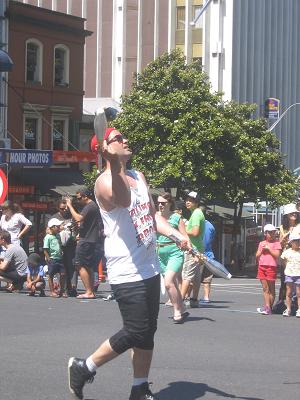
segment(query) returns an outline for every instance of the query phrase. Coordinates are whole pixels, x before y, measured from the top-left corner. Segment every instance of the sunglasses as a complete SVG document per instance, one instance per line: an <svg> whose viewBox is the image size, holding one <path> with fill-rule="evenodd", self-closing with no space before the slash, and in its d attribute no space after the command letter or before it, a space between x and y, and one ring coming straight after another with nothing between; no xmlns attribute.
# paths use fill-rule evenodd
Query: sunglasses
<svg viewBox="0 0 300 400"><path fill-rule="evenodd" d="M111 139L108 141L107 140L107 145L108 145L117 141L119 143L123 143L125 138L124 137L122 134L118 134L116 135Z"/></svg>
<svg viewBox="0 0 300 400"><path fill-rule="evenodd" d="M158 201L158 204L163 204L164 205L168 203L167 201L163 202L162 201Z"/></svg>

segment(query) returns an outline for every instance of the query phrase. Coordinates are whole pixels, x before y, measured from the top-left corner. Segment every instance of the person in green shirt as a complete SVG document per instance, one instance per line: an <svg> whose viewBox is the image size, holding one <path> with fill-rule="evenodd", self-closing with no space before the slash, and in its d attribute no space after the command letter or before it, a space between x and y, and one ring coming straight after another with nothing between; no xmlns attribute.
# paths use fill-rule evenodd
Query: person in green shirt
<svg viewBox="0 0 300 400"><path fill-rule="evenodd" d="M48 280L50 292L50 297L68 297L65 291L65 271L62 259L63 254L62 249L61 239L59 234L60 230L60 227L63 222L55 218L51 218L48 223L48 227L46 236L44 238L43 245L45 260L48 266ZM56 274L59 274L60 292L59 294L56 293L53 280Z"/></svg>
<svg viewBox="0 0 300 400"><path fill-rule="evenodd" d="M174 309L173 322L176 324L183 324L189 314L185 309L185 308L178 285L178 281L181 273L184 259L184 255L183 251L179 249L177 245L167 237L158 233L157 236L156 246L163 277L166 290L169 296L170 302ZM158 213L164 217L172 227L178 230L189 241L185 228L184 222L179 214L174 212L174 202L170 194L171 193L165 193L158 197Z"/></svg>
<svg viewBox="0 0 300 400"><path fill-rule="evenodd" d="M191 216L186 225L186 231L193 246L196 247L199 252L203 253L205 249L203 240L205 229L205 218L203 213L199 206L200 201L197 193L193 191L187 195L186 202L186 208L191 212ZM200 289L201 279L204 267L203 263L194 257L190 253L186 253L183 268L183 272L182 277L183 279L181 291L182 298L185 299L189 290L191 283L193 286L193 296L190 300L190 308L199 308L198 294Z"/></svg>

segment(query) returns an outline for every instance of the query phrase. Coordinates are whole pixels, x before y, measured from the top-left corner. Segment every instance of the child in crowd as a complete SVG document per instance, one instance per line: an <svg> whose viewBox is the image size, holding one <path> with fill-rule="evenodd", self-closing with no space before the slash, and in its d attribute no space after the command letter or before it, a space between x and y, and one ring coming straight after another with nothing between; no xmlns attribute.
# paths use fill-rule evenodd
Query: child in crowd
<svg viewBox="0 0 300 400"><path fill-rule="evenodd" d="M61 239L59 234L62 221L59 221L56 217L49 220L47 233L44 239L44 243L43 244L45 259L48 265L48 278L50 293L50 297L67 297L65 290L64 292L65 284L65 271L62 259L62 248ZM60 278L59 280L60 286L60 291L58 295L55 290L53 279L56 274L59 274Z"/></svg>
<svg viewBox="0 0 300 400"><path fill-rule="evenodd" d="M292 297L294 286L296 286L296 291L298 306L296 313L296 317L300 318L300 233L291 233L289 239L289 243L291 247L287 249L282 253L281 257L285 263L285 268L284 272L285 276L286 292L286 303L287 309L283 312L283 316L291 316L292 302Z"/></svg>
<svg viewBox="0 0 300 400"><path fill-rule="evenodd" d="M277 273L277 260L280 255L281 250L281 246L280 242L276 238L276 229L274 225L270 224L266 224L264 228L265 239L259 243L258 249L256 254L256 258L258 265L258 269L257 278L260 279L262 286L265 305L263 307L257 308L258 312L263 315L268 315L272 314L272 307L274 302L275 296L275 284Z"/></svg>
<svg viewBox="0 0 300 400"><path fill-rule="evenodd" d="M41 257L36 253L31 253L28 258L27 277L27 281L26 286L29 291L28 296L34 296L37 291L41 292L39 294L40 297L45 297L45 291L44 268L41 261Z"/></svg>

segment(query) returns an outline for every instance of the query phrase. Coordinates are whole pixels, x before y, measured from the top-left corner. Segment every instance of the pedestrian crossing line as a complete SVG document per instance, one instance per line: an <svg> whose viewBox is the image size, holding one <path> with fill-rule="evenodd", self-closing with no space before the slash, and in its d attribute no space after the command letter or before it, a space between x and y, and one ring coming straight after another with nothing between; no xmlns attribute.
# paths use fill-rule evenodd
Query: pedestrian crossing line
<svg viewBox="0 0 300 400"><path fill-rule="evenodd" d="M235 293L250 294L254 294L256 295L261 292L261 290L259 291L251 292L245 291L233 290L217 289L216 287L216 291L221 292Z"/></svg>
<svg viewBox="0 0 300 400"><path fill-rule="evenodd" d="M256 311L245 310L231 309L221 309L213 308L209 308L209 311L219 311L223 312L240 313L245 313L254 314L261 315Z"/></svg>

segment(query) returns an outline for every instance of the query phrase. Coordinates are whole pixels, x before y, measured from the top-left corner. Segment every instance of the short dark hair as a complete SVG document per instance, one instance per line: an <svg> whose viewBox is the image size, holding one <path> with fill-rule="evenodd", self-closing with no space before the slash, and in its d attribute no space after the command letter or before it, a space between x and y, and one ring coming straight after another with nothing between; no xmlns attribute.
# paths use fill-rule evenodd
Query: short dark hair
<svg viewBox="0 0 300 400"><path fill-rule="evenodd" d="M174 211L174 200L172 196L169 192L166 192L161 195L164 199L166 199L170 204L170 211Z"/></svg>
<svg viewBox="0 0 300 400"><path fill-rule="evenodd" d="M30 253L27 261L28 265L34 268L35 268L41 265L42 263L40 255L36 253Z"/></svg>
<svg viewBox="0 0 300 400"><path fill-rule="evenodd" d="M76 194L80 194L80 196L87 197L87 198L91 198L91 190L89 188L85 187L82 188L78 190L77 190Z"/></svg>
<svg viewBox="0 0 300 400"><path fill-rule="evenodd" d="M3 230L1 231L0 232L0 238L4 240L7 244L10 244L11 242L11 234L7 231Z"/></svg>
<svg viewBox="0 0 300 400"><path fill-rule="evenodd" d="M175 203L174 209L177 210L181 210L185 208L185 202L182 200L176 200Z"/></svg>

